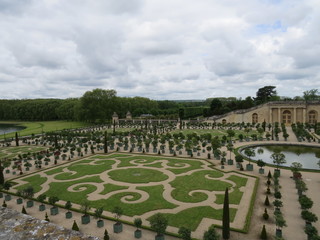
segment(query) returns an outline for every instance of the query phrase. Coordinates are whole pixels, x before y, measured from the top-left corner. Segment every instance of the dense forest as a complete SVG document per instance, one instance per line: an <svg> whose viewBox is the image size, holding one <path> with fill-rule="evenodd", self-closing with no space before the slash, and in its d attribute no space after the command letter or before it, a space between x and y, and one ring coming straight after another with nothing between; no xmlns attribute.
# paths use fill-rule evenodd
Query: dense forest
<svg viewBox="0 0 320 240"><path fill-rule="evenodd" d="M86 92L81 98L57 99L33 99L11 100L0 100L0 120L42 121L51 120L74 120L94 122L105 122L110 121L113 112L116 112L120 118L124 118L129 110L134 117L138 117L144 114L150 114L155 118L166 118L177 119L179 116L185 119L223 114L238 109L247 109L252 107L269 101L290 100L320 100L320 97L317 88L304 92L302 97L288 98L278 96L274 86L266 86L257 90L256 97L248 97L244 99L238 99L234 97L224 98L212 98L202 101L171 101L167 100L159 101L141 97L119 97L115 90L110 90L96 89Z"/></svg>

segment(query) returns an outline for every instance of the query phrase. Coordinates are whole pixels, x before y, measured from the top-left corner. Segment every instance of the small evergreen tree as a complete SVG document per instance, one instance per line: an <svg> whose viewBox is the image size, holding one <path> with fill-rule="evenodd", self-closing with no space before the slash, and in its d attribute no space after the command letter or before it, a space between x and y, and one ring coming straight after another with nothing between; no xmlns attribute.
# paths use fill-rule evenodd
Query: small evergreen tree
<svg viewBox="0 0 320 240"><path fill-rule="evenodd" d="M49 220L48 215L46 211L45 217L45 221L50 222L50 218Z"/></svg>
<svg viewBox="0 0 320 240"><path fill-rule="evenodd" d="M73 227L72 225L72 230L79 231L79 228L75 220L74 219Z"/></svg>
<svg viewBox="0 0 320 240"><path fill-rule="evenodd" d="M108 232L105 228L104 234L104 238L102 239L106 240L109 240L110 238L108 234Z"/></svg>
<svg viewBox="0 0 320 240"><path fill-rule="evenodd" d="M6 201L4 199L2 206L3 207L7 207Z"/></svg>
<svg viewBox="0 0 320 240"><path fill-rule="evenodd" d="M229 207L228 190L228 188L226 188L225 193L223 209L223 230L222 228L223 239L227 240L228 239L230 238L230 224Z"/></svg>
<svg viewBox="0 0 320 240"><path fill-rule="evenodd" d="M264 203L265 206L270 206L270 204L268 196L266 196Z"/></svg>
<svg viewBox="0 0 320 240"><path fill-rule="evenodd" d="M189 240L193 239L191 237L191 230L187 228L183 227L180 227L178 232L180 236L183 240Z"/></svg>
<svg viewBox="0 0 320 240"><path fill-rule="evenodd" d="M264 224L260 235L260 239L265 240L267 239L267 234L266 229Z"/></svg>
<svg viewBox="0 0 320 240"><path fill-rule="evenodd" d="M268 220L269 219L269 215L266 208L265 209L263 215L264 220Z"/></svg>
<svg viewBox="0 0 320 240"><path fill-rule="evenodd" d="M27 214L25 207L23 205L22 210L21 212L24 214Z"/></svg>

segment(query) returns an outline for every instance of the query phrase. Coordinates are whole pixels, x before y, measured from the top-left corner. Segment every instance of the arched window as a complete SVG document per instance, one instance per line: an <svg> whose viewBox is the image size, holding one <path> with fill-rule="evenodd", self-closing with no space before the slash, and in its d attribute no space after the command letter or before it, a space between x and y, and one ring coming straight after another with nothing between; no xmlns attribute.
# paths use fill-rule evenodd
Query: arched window
<svg viewBox="0 0 320 240"><path fill-rule="evenodd" d="M285 110L282 115L282 122L286 124L290 124L291 122L291 112L289 110Z"/></svg>
<svg viewBox="0 0 320 240"><path fill-rule="evenodd" d="M317 112L313 110L311 111L309 111L308 115L309 123L312 124L316 123L317 121Z"/></svg>
<svg viewBox="0 0 320 240"><path fill-rule="evenodd" d="M259 114L256 113L252 114L252 123L258 123L258 115Z"/></svg>

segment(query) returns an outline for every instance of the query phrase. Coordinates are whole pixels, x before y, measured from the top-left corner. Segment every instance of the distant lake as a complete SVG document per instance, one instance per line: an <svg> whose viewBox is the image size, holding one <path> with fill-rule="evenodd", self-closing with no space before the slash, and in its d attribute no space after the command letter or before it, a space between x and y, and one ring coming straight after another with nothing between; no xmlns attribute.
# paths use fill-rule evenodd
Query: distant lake
<svg viewBox="0 0 320 240"><path fill-rule="evenodd" d="M16 124L0 124L0 135L3 135L5 133L7 134L8 133L20 131L26 128L27 127L20 126L14 125Z"/></svg>

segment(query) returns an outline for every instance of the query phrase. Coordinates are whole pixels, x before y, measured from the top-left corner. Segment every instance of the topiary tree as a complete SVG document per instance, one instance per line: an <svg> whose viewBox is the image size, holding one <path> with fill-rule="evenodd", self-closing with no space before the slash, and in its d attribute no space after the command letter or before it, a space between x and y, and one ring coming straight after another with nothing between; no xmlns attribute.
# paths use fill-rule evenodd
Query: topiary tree
<svg viewBox="0 0 320 240"><path fill-rule="evenodd" d="M229 206L229 201L228 192L228 188L226 188L225 193L224 199L223 212L222 227L222 231L223 239L227 240L228 239L230 238L230 223Z"/></svg>
<svg viewBox="0 0 320 240"><path fill-rule="evenodd" d="M191 237L191 230L187 228L183 227L180 227L178 233L183 240L189 240L193 239Z"/></svg>
<svg viewBox="0 0 320 240"><path fill-rule="evenodd" d="M262 169L266 164L263 160L259 159L258 161L257 159L257 165Z"/></svg>
<svg viewBox="0 0 320 240"><path fill-rule="evenodd" d="M79 228L75 220L74 221L74 222L72 226L72 230L79 231Z"/></svg>
<svg viewBox="0 0 320 240"><path fill-rule="evenodd" d="M45 221L50 222L50 220L49 220L47 212L46 211L45 217Z"/></svg>
<svg viewBox="0 0 320 240"><path fill-rule="evenodd" d="M110 238L108 234L108 232L105 228L104 235L104 236L103 240L109 240Z"/></svg>
<svg viewBox="0 0 320 240"><path fill-rule="evenodd" d="M157 236L162 236L164 234L168 224L168 222L167 218L165 218L163 214L159 213L156 214L150 217L150 221L151 229L155 231L157 234Z"/></svg>
<svg viewBox="0 0 320 240"><path fill-rule="evenodd" d="M310 223L318 221L318 217L313 213L307 210L303 210L301 213L301 217L307 222L311 222Z"/></svg>
<svg viewBox="0 0 320 240"><path fill-rule="evenodd" d="M277 169L279 169L280 165L285 164L286 162L285 155L283 153L279 152L276 152L274 153L269 157L273 160L274 165L275 163L277 167Z"/></svg>
<svg viewBox="0 0 320 240"><path fill-rule="evenodd" d="M270 206L270 204L268 196L266 196L264 203L265 206Z"/></svg>
<svg viewBox="0 0 320 240"><path fill-rule="evenodd" d="M266 229L264 224L260 235L260 239L265 240L267 239L267 234Z"/></svg>
<svg viewBox="0 0 320 240"><path fill-rule="evenodd" d="M21 212L24 214L27 214L25 207L23 205L22 210Z"/></svg>
<svg viewBox="0 0 320 240"><path fill-rule="evenodd" d="M135 218L134 220L134 224L138 231L140 229L142 225L142 221L141 218Z"/></svg>
<svg viewBox="0 0 320 240"><path fill-rule="evenodd" d="M263 219L266 220L270 219L269 218L269 215L266 208L265 209L263 215Z"/></svg>
<svg viewBox="0 0 320 240"><path fill-rule="evenodd" d="M302 209L308 209L312 208L313 204L313 201L308 197L304 195L303 195L299 197L299 202L301 206Z"/></svg>
<svg viewBox="0 0 320 240"><path fill-rule="evenodd" d="M123 211L121 207L117 206L112 210L112 212L115 216L117 223L121 223L120 222L119 220L123 213Z"/></svg>
<svg viewBox="0 0 320 240"><path fill-rule="evenodd" d="M4 199L2 206L3 207L7 207L6 201Z"/></svg>
<svg viewBox="0 0 320 240"><path fill-rule="evenodd" d="M209 227L208 231L205 232L203 238L203 240L220 240L220 236L216 231L214 225L213 225Z"/></svg>
<svg viewBox="0 0 320 240"><path fill-rule="evenodd" d="M88 212L91 208L90 204L92 204L87 200L83 200L85 201L82 201L81 205L81 209L84 213L85 216L89 215L88 214Z"/></svg>

